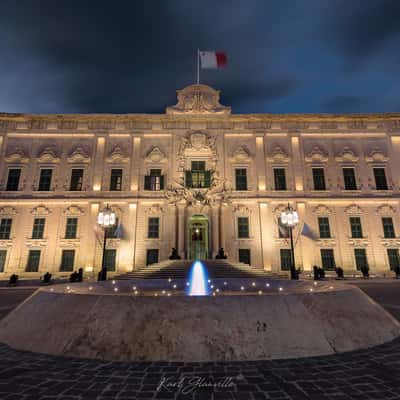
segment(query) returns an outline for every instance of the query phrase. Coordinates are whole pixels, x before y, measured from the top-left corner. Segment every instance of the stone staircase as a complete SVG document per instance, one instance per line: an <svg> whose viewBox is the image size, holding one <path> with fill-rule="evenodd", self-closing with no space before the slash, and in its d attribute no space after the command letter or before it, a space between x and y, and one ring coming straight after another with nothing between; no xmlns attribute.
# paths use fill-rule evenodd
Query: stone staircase
<svg viewBox="0 0 400 400"><path fill-rule="evenodd" d="M144 267L138 270L121 275L114 276L114 279L169 279L186 279L188 276L190 268L194 261L192 260L167 260ZM228 260L204 260L201 262L207 267L209 277L212 279L217 278L247 278L266 277L268 276L262 269L253 267L246 264L238 263L233 263Z"/></svg>

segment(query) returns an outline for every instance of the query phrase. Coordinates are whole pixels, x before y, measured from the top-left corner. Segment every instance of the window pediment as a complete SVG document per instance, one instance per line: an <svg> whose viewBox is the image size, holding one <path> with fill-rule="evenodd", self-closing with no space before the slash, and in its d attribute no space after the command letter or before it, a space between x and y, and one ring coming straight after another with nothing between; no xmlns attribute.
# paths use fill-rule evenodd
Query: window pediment
<svg viewBox="0 0 400 400"><path fill-rule="evenodd" d="M66 215L83 215L84 213L84 209L80 207L75 205L71 205L64 210L63 214Z"/></svg>
<svg viewBox="0 0 400 400"><path fill-rule="evenodd" d="M38 205L31 210L31 214L34 215L47 215L51 214L51 210L45 206L43 205Z"/></svg>
<svg viewBox="0 0 400 400"><path fill-rule="evenodd" d="M376 214L384 216L385 215L392 215L396 214L396 208L390 205L386 204L379 206L376 210Z"/></svg>
<svg viewBox="0 0 400 400"><path fill-rule="evenodd" d="M37 159L38 162L43 163L57 163L61 160L60 159L54 149L50 147L46 147L40 154Z"/></svg>
<svg viewBox="0 0 400 400"><path fill-rule="evenodd" d="M335 158L336 161L342 163L348 162L355 163L357 162L359 158L350 148L346 146L346 147L343 148L342 152L338 154Z"/></svg>
<svg viewBox="0 0 400 400"><path fill-rule="evenodd" d="M233 206L233 211L235 214L249 216L251 213L251 209L247 206L243 204L237 204Z"/></svg>
<svg viewBox="0 0 400 400"><path fill-rule="evenodd" d="M231 158L230 156L230 160L231 162L240 163L247 163L251 162L251 157L248 150L245 147L241 146L240 146L233 152Z"/></svg>
<svg viewBox="0 0 400 400"><path fill-rule="evenodd" d="M363 213L363 212L362 208L355 204L352 204L348 206L344 209L344 211L346 214L350 214L359 215Z"/></svg>
<svg viewBox="0 0 400 400"><path fill-rule="evenodd" d="M369 155L365 157L366 162L371 163L382 163L387 162L389 158L378 148L374 148L369 154Z"/></svg>
<svg viewBox="0 0 400 400"><path fill-rule="evenodd" d="M67 159L68 162L71 163L88 163L90 162L90 158L86 152L83 148L79 146L71 153Z"/></svg>
<svg viewBox="0 0 400 400"><path fill-rule="evenodd" d="M326 206L327 205L319 204L321 205L317 205L313 210L313 214L314 213L318 215L327 215L332 214L332 209Z"/></svg>
<svg viewBox="0 0 400 400"><path fill-rule="evenodd" d="M167 160L165 155L161 150L159 147L156 146L152 148L152 149L147 155L145 159L146 162L151 163L159 163L166 162Z"/></svg>
<svg viewBox="0 0 400 400"><path fill-rule="evenodd" d="M129 157L123 152L120 146L115 146L114 148L109 154L106 159L107 162L112 163L126 163L129 161Z"/></svg>
<svg viewBox="0 0 400 400"><path fill-rule="evenodd" d="M9 206L3 206L5 207L0 207L0 215L2 216L6 216L17 215L18 213L17 209L13 207Z"/></svg>
<svg viewBox="0 0 400 400"><path fill-rule="evenodd" d="M309 163L326 163L328 160L328 153L322 149L318 146L314 146L310 152L309 152L305 158L305 161Z"/></svg>
<svg viewBox="0 0 400 400"><path fill-rule="evenodd" d="M288 163L290 162L290 158L286 151L280 146L275 146L272 152L268 155L267 160L267 161L277 163Z"/></svg>
<svg viewBox="0 0 400 400"><path fill-rule="evenodd" d="M157 204L153 204L145 209L145 213L149 215L154 215L156 216L164 213L165 211L165 210L161 205Z"/></svg>
<svg viewBox="0 0 400 400"><path fill-rule="evenodd" d="M26 154L24 150L21 148L16 148L9 154L5 157L5 161L11 163L27 163L29 162L29 158Z"/></svg>

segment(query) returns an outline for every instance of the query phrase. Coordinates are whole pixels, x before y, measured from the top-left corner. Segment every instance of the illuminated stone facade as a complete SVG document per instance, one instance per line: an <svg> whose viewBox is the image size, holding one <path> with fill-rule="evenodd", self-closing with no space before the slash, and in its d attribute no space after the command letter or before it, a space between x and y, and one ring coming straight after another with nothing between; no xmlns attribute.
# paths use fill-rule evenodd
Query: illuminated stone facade
<svg viewBox="0 0 400 400"><path fill-rule="evenodd" d="M282 209L290 202L298 211L301 220L294 233L296 244L296 265L310 271L313 265L341 266L347 271L354 271L367 261L371 273L387 273L397 264L400 245L399 195L400 191L400 114L340 115L280 115L266 114L236 115L219 103L219 92L205 85L192 85L178 92L178 103L159 115L52 115L0 114L0 267L4 275L36 276L48 271L54 274L65 274L80 267L95 272L101 268L102 232L96 225L97 213L108 203L117 214L118 227L108 240L107 263L117 273L135 270L155 261L167 259L174 246L182 258L214 258L221 246L233 262L250 260L251 266L275 272L288 267L288 239L279 237L278 218Z"/></svg>

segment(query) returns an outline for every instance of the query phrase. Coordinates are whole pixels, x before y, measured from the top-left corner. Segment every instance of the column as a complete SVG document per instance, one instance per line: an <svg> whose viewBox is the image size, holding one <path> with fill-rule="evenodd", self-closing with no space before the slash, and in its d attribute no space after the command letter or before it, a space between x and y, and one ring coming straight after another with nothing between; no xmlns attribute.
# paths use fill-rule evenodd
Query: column
<svg viewBox="0 0 400 400"><path fill-rule="evenodd" d="M298 191L303 191L304 184L303 183L303 164L301 158L300 144L299 137L294 135L291 139L292 154L293 162L293 171L295 183L295 190Z"/></svg>
<svg viewBox="0 0 400 400"><path fill-rule="evenodd" d="M218 252L219 246L219 206L214 206L212 209L212 253L211 255L214 259Z"/></svg>
<svg viewBox="0 0 400 400"><path fill-rule="evenodd" d="M264 140L263 133L262 135L256 137L256 152L255 159L257 174L258 179L257 186L258 191L265 191L266 189L266 167L265 163Z"/></svg>
<svg viewBox="0 0 400 400"><path fill-rule="evenodd" d="M274 250L274 239L273 235L274 231L274 223L273 219L269 217L268 210L268 203L263 202L259 204L260 233L261 239L262 258L263 268L266 271L272 271L272 253Z"/></svg>
<svg viewBox="0 0 400 400"><path fill-rule="evenodd" d="M139 188L139 184L140 162L140 154L141 138L137 136L133 138L131 164L131 175L130 190L133 191L137 191Z"/></svg>
<svg viewBox="0 0 400 400"><path fill-rule="evenodd" d="M105 140L105 137L98 137L97 140L94 166L93 173L93 190L96 191L100 191L102 186L103 165L104 163Z"/></svg>
<svg viewBox="0 0 400 400"><path fill-rule="evenodd" d="M178 207L178 244L177 251L178 249L178 254L184 259L186 258L185 249L185 212L186 204L180 204L176 207Z"/></svg>

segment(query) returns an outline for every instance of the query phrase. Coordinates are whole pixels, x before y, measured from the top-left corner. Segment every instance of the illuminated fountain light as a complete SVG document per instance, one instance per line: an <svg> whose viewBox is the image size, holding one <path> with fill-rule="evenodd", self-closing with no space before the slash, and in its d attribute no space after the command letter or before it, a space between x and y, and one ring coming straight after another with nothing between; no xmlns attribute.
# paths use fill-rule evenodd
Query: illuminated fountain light
<svg viewBox="0 0 400 400"><path fill-rule="evenodd" d="M262 290L259 290L258 293L260 295L262 295Z"/></svg>
<svg viewBox="0 0 400 400"><path fill-rule="evenodd" d="M133 286L132 289L135 290L138 288L135 286Z"/></svg>
<svg viewBox="0 0 400 400"><path fill-rule="evenodd" d="M168 278L168 282L171 282L173 280L170 278Z"/></svg>
<svg viewBox="0 0 400 400"><path fill-rule="evenodd" d="M114 280L113 279L112 284L115 284L117 282Z"/></svg>
<svg viewBox="0 0 400 400"><path fill-rule="evenodd" d="M167 292L164 290L163 289L162 294L165 294Z"/></svg>
<svg viewBox="0 0 400 400"><path fill-rule="evenodd" d="M268 283L266 283L266 287L270 287L270 284Z"/></svg>
<svg viewBox="0 0 400 400"><path fill-rule="evenodd" d="M240 290L241 289L243 291L245 289L244 286L241 286Z"/></svg>
<svg viewBox="0 0 400 400"><path fill-rule="evenodd" d="M255 282L252 282L252 285L253 287L257 285L256 284Z"/></svg>
<svg viewBox="0 0 400 400"><path fill-rule="evenodd" d="M175 285L174 283L173 288L176 289L177 287L176 283Z"/></svg>
<svg viewBox="0 0 400 400"><path fill-rule="evenodd" d="M224 282L225 287L228 283L226 282Z"/></svg>
<svg viewBox="0 0 400 400"><path fill-rule="evenodd" d="M114 291L117 292L118 290L117 286L116 288L115 286Z"/></svg>
<svg viewBox="0 0 400 400"><path fill-rule="evenodd" d="M279 291L283 291L283 288L281 287L279 287Z"/></svg>
<svg viewBox="0 0 400 400"><path fill-rule="evenodd" d="M207 280L207 270L204 265L201 261L196 260L193 264L191 268L189 276L189 280L190 284L188 289L187 294L191 296L204 296L210 294L210 289L207 283L212 281Z"/></svg>
<svg viewBox="0 0 400 400"><path fill-rule="evenodd" d="M91 291L93 289L92 285L91 287L90 285L88 289Z"/></svg>

